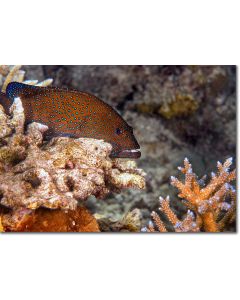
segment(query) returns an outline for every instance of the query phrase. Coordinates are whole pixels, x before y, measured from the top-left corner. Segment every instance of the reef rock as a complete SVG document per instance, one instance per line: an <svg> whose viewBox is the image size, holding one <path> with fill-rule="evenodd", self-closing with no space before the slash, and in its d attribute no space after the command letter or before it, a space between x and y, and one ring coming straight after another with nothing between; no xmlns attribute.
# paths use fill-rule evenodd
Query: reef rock
<svg viewBox="0 0 240 300"><path fill-rule="evenodd" d="M11 109L12 114L11 118L5 114L0 106L0 204L13 209L23 208L34 209L41 207L55 209L76 209L79 200L86 200L88 196L93 195L98 198L102 198L112 191L117 192L125 188L134 188L143 189L145 186L144 172L137 168L135 161L127 161L109 158L112 149L111 145L100 140L85 138L74 139L65 137L60 137L52 139L49 143L43 141L43 134L48 129L45 125L37 123L32 123L28 125L26 133L24 133L24 112L22 108L21 99L14 103Z"/></svg>
<svg viewBox="0 0 240 300"><path fill-rule="evenodd" d="M54 210L42 208L36 210L26 209L19 209L8 212L4 212L0 213L0 232L100 232L98 224L95 218L88 211L85 207L79 206L74 210L66 210L58 209Z"/></svg>

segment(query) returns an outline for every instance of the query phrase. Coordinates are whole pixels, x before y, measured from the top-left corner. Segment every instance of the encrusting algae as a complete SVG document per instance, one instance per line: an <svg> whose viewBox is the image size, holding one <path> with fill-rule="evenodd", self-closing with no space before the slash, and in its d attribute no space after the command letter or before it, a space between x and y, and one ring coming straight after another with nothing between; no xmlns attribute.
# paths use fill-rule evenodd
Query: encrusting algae
<svg viewBox="0 0 240 300"><path fill-rule="evenodd" d="M90 214L86 208L82 206L78 206L75 210L64 210L58 209L52 210L48 209L40 208L36 210L24 209L15 210L2 215L2 231L9 232L98 232L100 231L98 223L96 219Z"/></svg>
<svg viewBox="0 0 240 300"><path fill-rule="evenodd" d="M25 119L24 110L19 97L10 108L11 117L5 114L4 109L0 106L0 204L10 209L7 213L2 215L1 222L3 229L9 231L97 231L95 223L92 229L83 230L80 222L85 222L86 217L92 216L85 209L79 206L79 201L86 200L91 194L98 198L103 198L111 192L118 192L122 189L129 188L136 188L143 189L145 185L145 174L142 170L137 168L135 161L127 161L109 158L113 146L105 141L89 138L82 138L76 139L65 137L54 138L47 144L43 139L43 135L49 128L45 125L34 122L28 125L24 132ZM68 217L78 222L74 228L68 224ZM57 221L63 214L62 223ZM42 221L46 226L39 225ZM51 216L53 221L48 221ZM59 227L55 225L59 223Z"/></svg>

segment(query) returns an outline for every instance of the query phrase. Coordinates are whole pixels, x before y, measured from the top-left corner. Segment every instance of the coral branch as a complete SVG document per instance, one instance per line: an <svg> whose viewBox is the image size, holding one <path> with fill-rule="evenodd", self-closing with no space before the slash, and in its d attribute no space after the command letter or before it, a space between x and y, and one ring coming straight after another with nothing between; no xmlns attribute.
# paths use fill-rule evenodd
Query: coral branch
<svg viewBox="0 0 240 300"><path fill-rule="evenodd" d="M175 232L196 232L200 231L199 227L196 222L194 216L194 215L189 209L186 216L182 221L178 219L176 215L170 207L169 202L170 204L170 200L169 196L165 199L164 200L161 196L159 200L160 205L159 210L163 212L166 216L169 221L173 226ZM158 231L159 232L167 232L167 230L164 223L156 212L152 212L151 216L154 222L154 225L151 221L147 228L143 228L145 229L142 231L154 232ZM158 230L155 230L155 226L156 228Z"/></svg>
<svg viewBox="0 0 240 300"><path fill-rule="evenodd" d="M152 212L151 217L152 215L153 220L157 227L160 233L161 232L167 232L167 230L164 224L156 212ZM150 232L151 231L155 231L154 230L153 224L150 224L149 230L151 228Z"/></svg>
<svg viewBox="0 0 240 300"><path fill-rule="evenodd" d="M227 225L235 220L236 214L236 190L228 183L236 179L236 170L229 171L229 169L232 164L232 158L227 159L222 165L219 161L217 164L218 174L212 173L212 177L209 183L205 187L201 188L206 177L205 175L199 182L196 175L192 170L192 167L187 158L184 159L184 167L177 168L185 175L185 181L183 182L174 177L171 177L171 184L177 188L180 192L179 197L184 199L182 201L189 209L186 216L181 222L177 217L169 205L169 196L165 200L160 196L160 210L164 213L176 232L196 232L198 231L215 232L223 231ZM152 223L143 231L154 232L156 227L158 232L166 232L166 228L165 225L157 214L153 211L152 216L155 226Z"/></svg>

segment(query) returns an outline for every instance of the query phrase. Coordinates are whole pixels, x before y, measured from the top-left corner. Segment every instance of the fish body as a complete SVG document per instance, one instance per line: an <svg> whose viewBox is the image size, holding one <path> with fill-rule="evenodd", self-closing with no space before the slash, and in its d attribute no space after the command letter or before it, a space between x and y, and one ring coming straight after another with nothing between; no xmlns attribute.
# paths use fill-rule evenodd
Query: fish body
<svg viewBox="0 0 240 300"><path fill-rule="evenodd" d="M4 93L0 92L0 103L3 107L6 113L9 114L9 109L11 105L11 101Z"/></svg>
<svg viewBox="0 0 240 300"><path fill-rule="evenodd" d="M126 121L110 106L95 96L88 93L71 90L55 88L30 86L22 83L12 82L7 86L6 95L2 95L0 102L2 104L5 100L5 106L3 105L6 110L9 105L14 99L19 97L22 101L25 113L26 123L37 122L47 125L49 129L45 134L45 139L50 139L57 136L67 136L76 138L83 137L101 139L111 144L113 148L111 153L111 157L139 158L141 154L139 150L140 146L134 136L132 127L128 125Z"/></svg>

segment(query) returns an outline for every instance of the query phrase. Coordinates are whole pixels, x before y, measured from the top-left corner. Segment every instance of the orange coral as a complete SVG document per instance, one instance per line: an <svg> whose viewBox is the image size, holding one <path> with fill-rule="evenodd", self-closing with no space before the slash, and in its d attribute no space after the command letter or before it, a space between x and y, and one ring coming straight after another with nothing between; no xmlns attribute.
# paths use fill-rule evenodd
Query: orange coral
<svg viewBox="0 0 240 300"><path fill-rule="evenodd" d="M169 204L170 200L169 196L167 196L166 199L160 197L160 206L159 210L161 210L166 216L172 225L173 225L175 232L197 232L201 231L195 219L194 215L192 211L188 210L186 217L182 221L178 219L178 218L171 208ZM165 232L169 231L166 228L164 223L156 212L153 211L151 215L154 222L154 224L151 221L148 226L148 227L143 228L142 232L143 231L152 232L156 232L154 225L155 225L157 229L157 231L161 232Z"/></svg>
<svg viewBox="0 0 240 300"><path fill-rule="evenodd" d="M192 166L186 157L184 163L184 167L179 167L179 169L185 176L184 182L182 182L175 177L171 176L171 184L177 188L180 192L178 196L183 199L183 203L189 208L186 218L182 221L179 220L169 205L169 196L165 199L160 197L160 210L165 214L172 225L173 225L176 232L193 232L202 230L208 232L216 232L223 231L226 225L234 221L236 216L236 192L232 185L228 184L232 181L236 179L236 170L229 171L229 169L232 164L232 158L227 159L224 164L217 162L218 174L212 173L210 182L205 186L205 176L200 180L198 180L197 175L192 170ZM153 220L159 232L166 232L167 230L164 224L158 215L153 211L152 216ZM150 222L149 226L142 230L150 232L155 231L154 225Z"/></svg>
<svg viewBox="0 0 240 300"><path fill-rule="evenodd" d="M4 214L0 217L1 222L3 231L7 232L11 231L12 232L100 232L99 227L97 222L95 218L90 214L86 208L82 207L79 207L75 210L53 210L42 208L35 210L35 211L27 209L21 209Z"/></svg>

